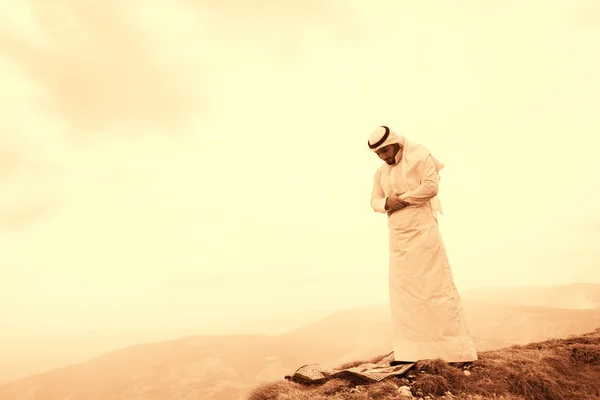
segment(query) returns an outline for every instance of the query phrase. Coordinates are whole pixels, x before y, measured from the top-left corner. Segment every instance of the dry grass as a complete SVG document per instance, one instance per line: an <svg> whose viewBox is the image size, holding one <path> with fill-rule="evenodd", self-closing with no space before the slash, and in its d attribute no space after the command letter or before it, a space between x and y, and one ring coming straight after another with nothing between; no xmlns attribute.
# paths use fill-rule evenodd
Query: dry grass
<svg viewBox="0 0 600 400"><path fill-rule="evenodd" d="M398 387L408 386L415 397L446 398L473 400L600 400L600 328L593 333L562 339L554 339L543 342L479 353L480 359L467 367L457 368L439 360L420 362L403 378L391 378L379 383L366 385L344 379L334 379L320 385L307 385L286 381L262 385L252 392L247 400L384 400L401 399ZM366 362L376 362L383 357L378 357L371 360L346 364L343 368L353 367ZM464 374L465 369L469 371L470 375Z"/></svg>

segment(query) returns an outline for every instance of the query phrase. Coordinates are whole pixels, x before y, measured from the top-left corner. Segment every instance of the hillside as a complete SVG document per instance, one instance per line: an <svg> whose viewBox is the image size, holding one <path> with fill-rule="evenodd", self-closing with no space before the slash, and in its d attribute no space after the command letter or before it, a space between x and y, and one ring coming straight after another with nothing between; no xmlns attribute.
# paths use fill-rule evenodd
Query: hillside
<svg viewBox="0 0 600 400"><path fill-rule="evenodd" d="M23 379L0 386L0 400L88 400L100 398L104 400L121 399L207 399L231 400L242 398L247 391L258 383L279 378L293 367L302 363L307 355L312 358L330 362L338 358L339 349L312 341L296 342L292 337L285 340L275 337L256 335L233 335L229 336L195 336L173 341L140 345L111 352L83 363L73 365Z"/></svg>
<svg viewBox="0 0 600 400"><path fill-rule="evenodd" d="M173 341L139 345L111 352L88 361L23 379L0 386L0 400L90 400L95 399L112 400L126 398L130 400L145 399L149 400L178 399L228 400L245 399L248 391L262 383L280 379L305 364L315 363L335 365L390 352L390 330L387 307L383 304L335 313L328 317L288 334L273 336L256 335L192 336ZM600 325L600 309L588 310L564 310L541 307L526 307L493 305L464 301L476 346L480 351L575 334L587 333Z"/></svg>
<svg viewBox="0 0 600 400"><path fill-rule="evenodd" d="M478 360L464 367L451 366L440 360L419 362L401 377L392 377L376 383L364 383L349 375L330 379L323 383L309 385L292 379L263 385L253 390L248 400L392 400L416 398L482 400L486 399L525 400L598 400L600 396L600 328L594 332L564 339L557 339L480 353ZM345 365L338 369L344 369L351 366ZM370 361L376 363L380 357Z"/></svg>
<svg viewBox="0 0 600 400"><path fill-rule="evenodd" d="M329 314L323 311L290 312L290 314L251 319L241 319L227 325L200 321L196 323L190 321L186 323L187 327L132 331L112 329L90 331L68 334L41 334L36 332L17 330L13 327L0 325L2 340L0 340L0 383L11 381L91 359L113 350L141 344L174 340L199 333L225 335L235 332L254 333L273 335L285 333L324 317Z"/></svg>
<svg viewBox="0 0 600 400"><path fill-rule="evenodd" d="M388 305L374 305L335 313L287 334L269 336L263 335L230 335L190 336L175 340L144 344L113 351L87 361L0 385L0 400L113 400L126 398L130 400L144 399L149 400L178 399L228 400L245 399L248 391L262 383L281 379L303 365L316 363L333 366L390 352L390 332ZM562 309L540 306L508 305L471 299L465 299L465 311L477 349L481 351L503 348L515 344L523 344L589 332L600 326L600 308L588 309Z"/></svg>
<svg viewBox="0 0 600 400"><path fill-rule="evenodd" d="M531 288L491 288L465 291L464 295L468 317L479 325L473 327L477 345L482 349L498 348L515 343L526 343L547 338L553 335L561 337L567 334L584 332L590 328L589 324L580 325L578 314L585 320L586 315L595 315L589 305L600 306L600 284L574 284L555 287ZM88 360L112 350L132 346L138 344L173 340L193 334L196 329L129 332L114 330L95 331L69 335L41 337L26 336L23 332L12 332L10 327L0 326L3 338L0 342L0 382L3 383L52 370L63 366ZM350 340L344 347L353 346L356 351L342 355L349 360L366 357L373 354L386 351L388 330L386 304L332 314L324 320L326 314L314 312L259 319L255 321L239 321L237 331L254 332L276 336L286 331L293 331L296 327L306 325L301 331L304 336L316 336L321 340L339 340L345 329L360 329L365 333ZM525 326L534 320L541 323L534 330L512 332L514 325L505 325L504 320L521 320L521 325ZM565 309L589 310L580 314L576 312L554 311L557 307ZM495 320L486 315L490 309L503 316ZM382 344L372 348L373 342ZM222 331L218 334L228 334Z"/></svg>

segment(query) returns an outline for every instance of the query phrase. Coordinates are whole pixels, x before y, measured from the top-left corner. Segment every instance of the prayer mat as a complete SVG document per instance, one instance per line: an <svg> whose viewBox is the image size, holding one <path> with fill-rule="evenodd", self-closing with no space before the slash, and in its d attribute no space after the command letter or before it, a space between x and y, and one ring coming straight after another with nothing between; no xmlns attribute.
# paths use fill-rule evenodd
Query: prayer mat
<svg viewBox="0 0 600 400"><path fill-rule="evenodd" d="M392 352L376 363L365 363L355 367L343 369L334 369L318 364L311 364L300 367L292 376L286 376L287 379L300 383L322 383L330 379L346 377L352 379L357 379L366 383L370 383L379 382L387 378L394 376L398 377L403 375L409 371L416 363L405 363L394 366L390 366L390 362L394 360Z"/></svg>

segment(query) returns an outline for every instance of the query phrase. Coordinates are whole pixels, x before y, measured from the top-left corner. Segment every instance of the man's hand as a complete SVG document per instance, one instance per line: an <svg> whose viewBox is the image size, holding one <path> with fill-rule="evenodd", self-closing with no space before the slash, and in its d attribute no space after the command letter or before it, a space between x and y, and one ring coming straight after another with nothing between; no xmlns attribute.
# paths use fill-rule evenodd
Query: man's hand
<svg viewBox="0 0 600 400"><path fill-rule="evenodd" d="M386 199L386 201L385 208L386 206L388 216L392 215L395 212L401 210L410 204L400 199L399 200L399 195L392 195Z"/></svg>
<svg viewBox="0 0 600 400"><path fill-rule="evenodd" d="M395 194L390 196L386 199L385 207L388 211L391 210L399 210L409 205L408 203L402 200L400 200L399 195Z"/></svg>

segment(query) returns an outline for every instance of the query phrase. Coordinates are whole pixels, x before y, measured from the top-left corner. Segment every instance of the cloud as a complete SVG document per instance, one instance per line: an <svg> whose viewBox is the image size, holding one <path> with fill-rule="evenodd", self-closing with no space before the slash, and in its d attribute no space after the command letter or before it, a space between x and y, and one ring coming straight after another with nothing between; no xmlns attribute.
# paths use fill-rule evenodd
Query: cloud
<svg viewBox="0 0 600 400"><path fill-rule="evenodd" d="M184 86L185 82L162 63L154 48L150 37L135 25L125 9L117 6L117 2L59 1L37 1L31 6L43 41L6 28L0 35L0 44L9 58L14 62L32 79L45 89L45 104L49 110L68 119L74 131L101 131L112 123L135 121L166 127L177 125L191 109L192 101Z"/></svg>
<svg viewBox="0 0 600 400"><path fill-rule="evenodd" d="M17 113L11 113L12 109L8 105L4 109L9 113L0 124L0 189L3 194L0 200L0 230L16 230L24 228L41 218L49 214L59 206L62 192L64 187L61 183L61 176L64 171L64 162L60 160L67 154L68 149L65 144L52 128L50 123L45 125L46 129L42 135L32 133L39 129L39 125L32 121L22 117ZM13 104L18 108L20 104Z"/></svg>
<svg viewBox="0 0 600 400"><path fill-rule="evenodd" d="M16 230L24 228L28 226L33 222L46 215L51 211L52 207L46 204L22 204L14 206L14 208L10 209L3 208L0 212L0 229L12 230Z"/></svg>
<svg viewBox="0 0 600 400"><path fill-rule="evenodd" d="M5 179L9 177L15 175L22 166L23 161L21 156L12 149L4 147L0 147L0 180Z"/></svg>
<svg viewBox="0 0 600 400"><path fill-rule="evenodd" d="M220 21L211 27L222 37L246 44L260 43L260 47L274 53L269 59L281 61L301 60L301 56L309 51L307 39L311 34L318 32L320 41L335 41L339 46L359 40L364 40L367 36L369 27L361 19L361 10L350 2L336 0L310 0L299 2L293 1L261 0L253 2L238 0L211 1L207 0L196 1L190 0L182 0L181 3L193 10L199 15L205 16L207 21Z"/></svg>

